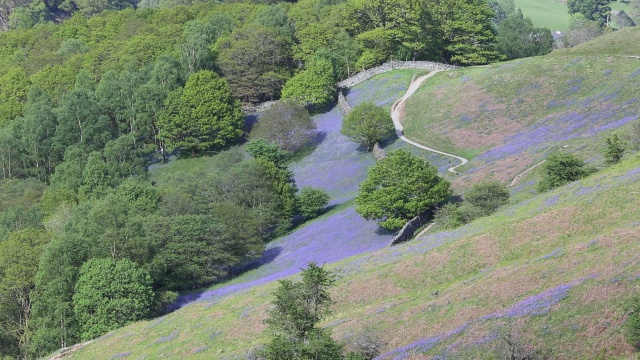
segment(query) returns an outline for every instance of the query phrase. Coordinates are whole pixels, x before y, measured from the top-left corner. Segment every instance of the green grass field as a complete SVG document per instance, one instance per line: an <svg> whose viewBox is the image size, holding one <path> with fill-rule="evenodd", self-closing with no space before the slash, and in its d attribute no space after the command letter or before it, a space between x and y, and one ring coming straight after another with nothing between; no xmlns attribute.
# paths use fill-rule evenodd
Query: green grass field
<svg viewBox="0 0 640 360"><path fill-rule="evenodd" d="M548 28L552 31L559 31L563 32L567 30L569 23L569 15L566 5L553 0L514 0L516 7L521 9L525 17L531 18L535 26Z"/></svg>

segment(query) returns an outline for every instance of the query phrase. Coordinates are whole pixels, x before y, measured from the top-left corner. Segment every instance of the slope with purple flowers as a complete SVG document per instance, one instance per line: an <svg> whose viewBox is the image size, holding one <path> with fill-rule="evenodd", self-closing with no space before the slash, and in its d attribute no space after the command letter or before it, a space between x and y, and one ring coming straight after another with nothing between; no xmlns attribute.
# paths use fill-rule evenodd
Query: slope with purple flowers
<svg viewBox="0 0 640 360"><path fill-rule="evenodd" d="M349 345L356 334L370 328L379 333L385 346L378 359L431 359L500 358L505 354L505 331L527 347L558 359L593 358L595 353L612 358L632 358L636 351L624 339L622 326L626 317L625 303L640 291L640 255L637 248L640 235L640 158L634 153L619 164L603 169L589 177L543 194L527 192L536 184L537 169L526 174L512 189L516 198L499 212L453 230L427 233L414 240L391 248L384 246L390 236L377 233L374 225L359 218L353 209L353 197L373 160L339 134L341 115L336 109L315 118L325 137L312 154L291 167L300 186L311 185L329 190L335 208L320 218L271 243L260 266L229 283L197 295L192 304L156 320L136 323L108 334L69 356L77 359L146 358L241 359L268 341L265 324L277 279L294 274L310 260L322 262L339 277L331 295L335 301L332 315L323 323L337 339ZM406 135L432 147L474 158L454 184L460 189L479 179L494 177L506 182L559 147L579 154L598 166L604 137L624 131L637 121L640 71L637 59L619 57L554 55L515 61L490 67L461 69L432 77L407 105ZM352 88L347 99L352 105L369 98L386 107L405 90L399 87L386 98L376 88L393 88L394 81L409 83L410 74L389 73ZM434 158L440 169L446 171L449 160ZM408 146L396 141L386 149Z"/></svg>

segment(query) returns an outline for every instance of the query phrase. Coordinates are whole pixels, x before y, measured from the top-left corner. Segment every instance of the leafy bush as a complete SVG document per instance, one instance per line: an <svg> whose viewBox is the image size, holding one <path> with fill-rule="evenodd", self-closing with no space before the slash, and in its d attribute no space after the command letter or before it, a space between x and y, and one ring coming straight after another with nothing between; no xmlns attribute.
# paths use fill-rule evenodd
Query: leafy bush
<svg viewBox="0 0 640 360"><path fill-rule="evenodd" d="M510 195L506 186L497 181L490 181L476 184L465 194L464 198L474 206L482 210L487 215L496 211L499 207L508 203Z"/></svg>
<svg viewBox="0 0 640 360"><path fill-rule="evenodd" d="M250 141L246 144L246 148L249 153L255 158L259 158L267 160L272 162L277 165L280 165L284 162L289 158L289 154L285 151L281 149L278 145L274 143L270 143L263 139L255 139Z"/></svg>
<svg viewBox="0 0 640 360"><path fill-rule="evenodd" d="M341 132L355 142L364 146L370 151L374 146L376 142L382 141L392 137L395 133L394 126L390 114L384 108L376 106L374 103L369 101L356 106L344 119Z"/></svg>
<svg viewBox="0 0 640 360"><path fill-rule="evenodd" d="M543 170L543 179L538 185L538 191L545 191L561 186L570 182L578 180L587 176L595 171L594 169L587 167L583 160L579 159L575 155L556 152L547 157Z"/></svg>
<svg viewBox="0 0 640 360"><path fill-rule="evenodd" d="M458 205L454 203L447 203L436 210L434 216L434 221L440 228L447 229L453 229L465 224L458 210Z"/></svg>
<svg viewBox="0 0 640 360"><path fill-rule="evenodd" d="M321 189L314 188L310 187L303 187L300 192L299 199L300 212L304 217L306 219L311 219L317 217L327 205L329 200L329 196L327 192Z"/></svg>

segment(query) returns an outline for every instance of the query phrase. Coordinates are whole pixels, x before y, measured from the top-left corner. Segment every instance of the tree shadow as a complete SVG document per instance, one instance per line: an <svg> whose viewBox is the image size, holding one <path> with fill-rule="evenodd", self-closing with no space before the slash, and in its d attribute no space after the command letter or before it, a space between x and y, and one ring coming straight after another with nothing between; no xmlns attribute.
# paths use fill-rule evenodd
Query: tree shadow
<svg viewBox="0 0 640 360"><path fill-rule="evenodd" d="M230 270L232 277L226 279L229 280L242 274L255 269L259 267L270 263L274 261L282 252L283 248L279 246L275 246L265 250L265 251L260 258L251 261L247 263L234 268Z"/></svg>
<svg viewBox="0 0 640 360"><path fill-rule="evenodd" d="M398 234L399 229L395 230L390 230L379 226L376 230L376 234L382 236L386 236L395 235L397 232Z"/></svg>
<svg viewBox="0 0 640 360"><path fill-rule="evenodd" d="M268 264L272 262L281 254L283 249L278 246L274 246L274 247L266 249L260 258L251 261L233 268L229 271L233 276L227 276L209 285L210 286L224 283L247 272ZM202 294L208 291L206 288L180 294L174 303L166 307L166 310L161 312L162 315L172 312L198 300Z"/></svg>
<svg viewBox="0 0 640 360"><path fill-rule="evenodd" d="M260 117L258 113L250 113L252 114L247 114L244 119L244 123L243 128L246 134L249 134L258 121Z"/></svg>

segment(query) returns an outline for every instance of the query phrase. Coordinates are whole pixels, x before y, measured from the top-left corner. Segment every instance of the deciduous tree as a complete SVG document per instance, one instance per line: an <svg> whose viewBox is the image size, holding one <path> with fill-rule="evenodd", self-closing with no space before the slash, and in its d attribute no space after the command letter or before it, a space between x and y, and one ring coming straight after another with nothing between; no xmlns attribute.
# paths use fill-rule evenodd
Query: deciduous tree
<svg viewBox="0 0 640 360"><path fill-rule="evenodd" d="M289 152L293 152L308 144L314 138L316 127L305 107L299 103L289 100L285 100L275 104L263 112L253 129L250 135L252 139L263 139L270 143L275 143L283 150Z"/></svg>
<svg viewBox="0 0 640 360"><path fill-rule="evenodd" d="M347 115L343 122L342 128L341 132L355 142L367 148L369 151L373 149L375 143L389 139L395 134L395 129L390 114L384 108L376 106L374 103L369 101L358 105Z"/></svg>
<svg viewBox="0 0 640 360"><path fill-rule="evenodd" d="M150 313L153 302L152 280L148 273L140 268L134 263L126 259L115 261L111 259L89 259L81 268L73 297L74 311L81 325L83 339L92 339L114 329L144 318Z"/></svg>
<svg viewBox="0 0 640 360"><path fill-rule="evenodd" d="M450 183L437 175L437 168L426 161L403 150L397 150L392 152L385 158L377 162L369 171L367 179L360 186L360 192L356 199L356 211L365 218L375 220L383 227L390 230L400 229L406 221L434 207L448 198L451 194Z"/></svg>
<svg viewBox="0 0 640 360"><path fill-rule="evenodd" d="M237 100L233 99L226 81L214 73L206 70L195 73L191 76L184 87L171 92L165 102L165 106L158 120L159 136L170 148L181 148L185 150L190 150L194 153L207 150L219 150L237 141L243 135L243 115Z"/></svg>

